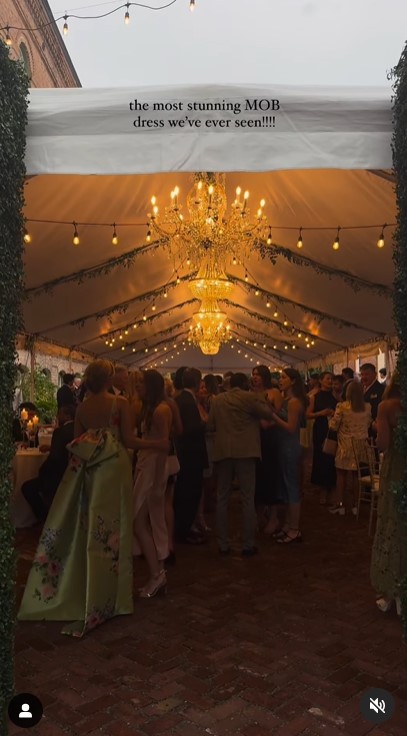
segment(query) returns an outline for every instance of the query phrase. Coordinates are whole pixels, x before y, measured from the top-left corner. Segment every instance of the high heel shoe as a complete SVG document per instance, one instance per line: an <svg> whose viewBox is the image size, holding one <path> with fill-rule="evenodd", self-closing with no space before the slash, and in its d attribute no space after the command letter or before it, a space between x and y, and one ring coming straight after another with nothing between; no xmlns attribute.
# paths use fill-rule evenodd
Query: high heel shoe
<svg viewBox="0 0 407 736"><path fill-rule="evenodd" d="M155 596L160 593L167 593L167 587L166 570L161 570L157 576L153 576L144 588L140 589L140 598L151 598Z"/></svg>
<svg viewBox="0 0 407 736"><path fill-rule="evenodd" d="M380 611L384 613L388 612L391 608L392 604L392 601L384 598L385 597L381 597L378 599L376 599L376 605Z"/></svg>

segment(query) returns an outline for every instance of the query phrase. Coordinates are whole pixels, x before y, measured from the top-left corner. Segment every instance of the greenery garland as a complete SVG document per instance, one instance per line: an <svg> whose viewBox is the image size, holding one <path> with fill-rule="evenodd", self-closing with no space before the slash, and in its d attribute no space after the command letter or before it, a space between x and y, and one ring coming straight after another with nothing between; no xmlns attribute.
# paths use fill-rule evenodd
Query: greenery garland
<svg viewBox="0 0 407 736"><path fill-rule="evenodd" d="M174 340L174 337L168 338L174 331L191 323L191 320L188 318L160 331L154 333L154 338L161 337L166 337L166 340L163 340L159 343L153 343L149 342L148 338L140 338L132 342L127 342L123 341L123 345L118 345L118 347L98 354L98 357L108 356L113 354L124 347L133 349L137 344L143 344L144 348L136 348L135 353L142 352L145 348L154 349L159 344L163 342L168 342L168 339Z"/></svg>
<svg viewBox="0 0 407 736"><path fill-rule="evenodd" d="M21 305L23 290L23 247L24 219L22 213L24 202L25 158L25 130L27 119L28 80L21 65L10 60L8 47L0 40L0 271L1 275L0 292L0 513L0 705L0 733L7 733L7 707L14 688L14 645L15 601L14 596L15 574L14 532L10 517L10 467L14 454L14 446L11 431L13 415L13 398L17 371L16 350L16 338L22 328Z"/></svg>
<svg viewBox="0 0 407 736"><path fill-rule="evenodd" d="M292 264L311 268L316 271L319 275L324 275L330 278L337 277L341 279L356 292L363 289L371 291L377 295L384 298L390 298L394 295L392 288L383 284L371 282L356 276L346 271L325 265L311 258L298 253L278 244L273 244L269 246L262 240L257 246L258 251L263 259L267 258L275 265L278 255L282 256Z"/></svg>
<svg viewBox="0 0 407 736"><path fill-rule="evenodd" d="M247 291L252 292L259 291L262 296L271 298L281 304L288 304L297 308L305 313L313 316L319 325L326 320L331 322L340 328L345 327L352 328L368 332L380 337L384 338L385 334L360 325L336 316L321 311L288 298L266 290L258 285L253 285L237 277L227 274L229 280L237 284Z"/></svg>
<svg viewBox="0 0 407 736"><path fill-rule="evenodd" d="M308 336L313 339L318 341L327 343L341 349L346 349L346 346L334 342L326 338L324 338L319 335L314 335L308 331L301 328L290 326L285 327L282 323L275 319L267 317L257 312L254 312L239 304L225 298L223 301L227 306L243 311L245 315L253 318L265 324L271 324L276 326L282 334L286 335L287 340L295 338L294 332L300 332L304 335Z"/></svg>
<svg viewBox="0 0 407 736"><path fill-rule="evenodd" d="M180 283L191 280L191 275L187 274L171 282L159 287L158 289L149 291L125 301L108 307L107 308L81 317L65 323L45 328L39 331L38 335L42 335L48 332L68 326L77 326L81 329L88 320L93 318L97 320L100 320L106 317L110 320L112 314L125 314L131 305L139 302L152 301L177 287ZM138 320L135 317L134 321Z"/></svg>
<svg viewBox="0 0 407 736"><path fill-rule="evenodd" d="M170 316L176 311L182 310L185 306L189 306L197 302L197 298L192 298L187 300L160 312L155 312L144 319L137 318L133 320L125 325L120 327L116 327L112 330L106 333L92 337L85 341L77 344L77 348L83 345L94 341L99 338L103 341L105 341L114 335L123 333L123 331L129 330L133 327L137 328L150 325L157 320L164 316ZM163 333L163 330L155 333L154 337ZM132 344L123 339L123 343ZM106 350L106 354L112 352Z"/></svg>
<svg viewBox="0 0 407 736"><path fill-rule="evenodd" d="M118 267L129 268L132 266L136 258L147 253L155 252L160 246L162 241L155 241L155 242L144 246L135 248L114 258L108 260L100 264L65 275L39 285L25 289L25 295L27 299L39 296L44 293L52 294L54 289L64 284L74 283L81 284L88 280L108 275L113 270Z"/></svg>
<svg viewBox="0 0 407 736"><path fill-rule="evenodd" d="M399 339L398 360L397 365L399 373L402 398L404 409L398 427L396 439L402 457L407 458L407 299L407 44L397 65L393 71L395 97L393 101L394 131L392 144L393 152L393 164L396 180L397 225L394 237L394 252L393 257L395 265L394 300L394 315ZM407 464L405 464L404 476L394 489L401 514L407 518ZM407 640L407 570L402 586L401 597L404 635Z"/></svg>

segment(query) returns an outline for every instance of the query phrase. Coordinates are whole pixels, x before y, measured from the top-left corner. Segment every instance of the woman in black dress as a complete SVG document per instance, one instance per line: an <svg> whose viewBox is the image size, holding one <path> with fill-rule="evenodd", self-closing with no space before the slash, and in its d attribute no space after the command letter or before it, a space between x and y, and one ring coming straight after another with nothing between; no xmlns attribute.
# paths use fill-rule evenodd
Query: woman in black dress
<svg viewBox="0 0 407 736"><path fill-rule="evenodd" d="M275 424L266 420L261 420L260 424L261 446L261 460L257 461L256 468L255 505L258 517L259 527L263 527L266 534L271 535L279 528L278 511L278 505L282 502L277 498L278 476L278 435ZM279 389L272 387L270 370L264 365L259 365L252 369L252 391L265 395L277 412L281 409L283 399Z"/></svg>
<svg viewBox="0 0 407 736"><path fill-rule="evenodd" d="M314 420L313 433L313 458L311 479L311 483L322 489L321 502L326 503L327 495L335 488L336 480L335 460L334 456L326 454L322 450L323 445L328 433L328 424L329 420L334 414L337 401L333 395L332 390L333 373L329 372L323 372L320 377L320 391L309 398L310 402L307 414L307 417Z"/></svg>

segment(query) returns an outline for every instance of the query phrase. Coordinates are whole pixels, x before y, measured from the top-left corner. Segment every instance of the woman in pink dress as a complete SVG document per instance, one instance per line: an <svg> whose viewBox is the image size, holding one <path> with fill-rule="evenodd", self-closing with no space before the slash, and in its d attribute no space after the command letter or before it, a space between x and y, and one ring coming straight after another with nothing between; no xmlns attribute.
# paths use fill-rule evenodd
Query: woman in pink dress
<svg viewBox="0 0 407 736"><path fill-rule="evenodd" d="M140 598L150 598L166 588L166 575L164 563L169 554L169 545L168 532L165 517L165 495L167 483L167 457L162 453L152 450L140 450L138 454L135 474L134 497L134 534L149 568L150 577L147 583L140 591ZM142 401L141 427L143 440L165 441L169 442L172 423L172 413L165 396L164 378L155 370L145 370L139 384L139 394Z"/></svg>

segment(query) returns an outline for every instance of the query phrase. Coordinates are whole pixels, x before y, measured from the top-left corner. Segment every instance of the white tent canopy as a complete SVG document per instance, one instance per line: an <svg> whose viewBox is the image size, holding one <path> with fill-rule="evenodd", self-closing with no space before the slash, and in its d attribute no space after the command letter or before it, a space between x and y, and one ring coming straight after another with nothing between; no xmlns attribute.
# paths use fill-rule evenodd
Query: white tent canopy
<svg viewBox="0 0 407 736"><path fill-rule="evenodd" d="M313 360L368 341L382 341L393 334L391 287L393 277L390 226L386 231L385 248L376 248L382 225L395 223L395 200L391 178L384 170L391 169L391 109L388 89L358 89L200 87L190 88L123 90L31 90L27 146L26 215L32 242L26 249L26 285L28 290L84 269L90 269L134 249L145 247L146 219L152 194L164 206L174 185L179 185L181 202L191 186L193 171L225 171L229 202L237 186L250 190L250 203L266 198L265 212L272 226L275 263L254 253L245 265L230 265L229 273L239 280L226 311L241 345L223 347L211 362L196 350L183 345L195 306L185 281L155 298L139 299L174 280L174 265L161 247L144 250L128 267L119 266L96 278L57 286L51 293L32 294L25 307L25 331L82 350L141 365L152 360L166 368L185 363L218 370L258 361L276 365ZM114 329L124 328L142 318L144 310L148 321L122 338L129 344L125 351L108 349L102 337ZM170 121L187 117L201 121L201 127L170 127ZM311 350L296 334L305 330L316 338ZM135 127L133 121L162 121L163 125L149 128ZM81 245L72 246L73 222L89 224L78 225ZM182 103L182 110L152 110L155 102L167 107ZM112 245L112 222L118 224L119 245ZM338 225L341 229L339 251L331 249ZM206 120L231 121L222 127L206 126ZM351 287L350 280L335 274L336 269L357 278ZM302 226L304 246L300 252L295 245ZM118 305L123 307L111 315L100 315ZM149 108L129 110L136 102ZM289 322L290 334L283 329L282 320ZM188 105L202 106L200 110L188 110ZM246 267L250 277L247 285L244 279ZM306 260L291 262L294 255ZM185 266L178 276L189 274Z"/></svg>

